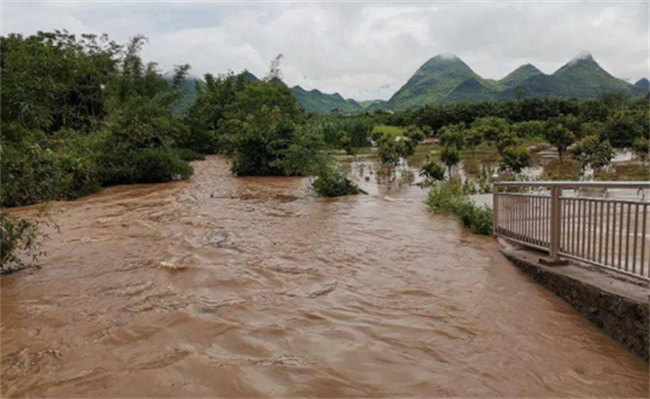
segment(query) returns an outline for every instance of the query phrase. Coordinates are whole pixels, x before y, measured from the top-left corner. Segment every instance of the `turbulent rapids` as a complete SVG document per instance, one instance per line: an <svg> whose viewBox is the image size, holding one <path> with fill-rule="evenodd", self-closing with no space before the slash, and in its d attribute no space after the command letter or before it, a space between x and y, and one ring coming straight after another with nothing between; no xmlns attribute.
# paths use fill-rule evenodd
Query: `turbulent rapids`
<svg viewBox="0 0 650 399"><path fill-rule="evenodd" d="M77 201L53 203L50 211L61 232L50 230L41 267L2 277L2 391L4 396L73 397L259 397L445 396L576 397L636 397L648 395L648 366L578 315L571 307L528 279L502 257L493 239L471 234L452 219L427 213L423 190L399 179L378 183L374 163L352 164L352 171L369 194L327 200L312 195L307 178L238 178L231 176L226 159L213 157L195 164L195 177L185 182L111 188ZM38 207L17 208L20 215L34 214Z"/></svg>

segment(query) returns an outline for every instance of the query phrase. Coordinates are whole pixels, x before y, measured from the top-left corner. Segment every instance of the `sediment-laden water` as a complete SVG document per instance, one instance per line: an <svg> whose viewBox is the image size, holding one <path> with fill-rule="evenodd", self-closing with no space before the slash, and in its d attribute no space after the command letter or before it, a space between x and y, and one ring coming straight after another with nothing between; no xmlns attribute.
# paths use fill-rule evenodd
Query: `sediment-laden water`
<svg viewBox="0 0 650 399"><path fill-rule="evenodd" d="M193 396L218 397L486 396L535 397L648 397L648 366L578 315L570 306L527 278L500 255L495 240L470 234L453 219L427 213L422 189L409 185L409 176L383 177L378 185L373 163L353 165L369 195L332 199L316 198L310 191L307 178L236 178L230 175L226 159L214 157L195 164L196 174L190 181L153 185L116 187L77 201L52 204L51 213L61 232L51 231L42 267L4 276L1 281L2 392L4 396L91 397ZM17 209L20 214L36 213L36 207Z"/></svg>

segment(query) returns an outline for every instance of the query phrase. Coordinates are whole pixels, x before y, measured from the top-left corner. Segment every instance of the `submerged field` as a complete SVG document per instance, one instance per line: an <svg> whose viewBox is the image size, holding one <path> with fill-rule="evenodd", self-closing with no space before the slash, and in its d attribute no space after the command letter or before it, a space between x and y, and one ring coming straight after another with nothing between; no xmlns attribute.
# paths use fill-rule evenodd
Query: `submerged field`
<svg viewBox="0 0 650 399"><path fill-rule="evenodd" d="M621 347L580 316L571 307L527 278L500 255L496 241L461 228L455 219L428 213L424 202L426 191L411 184L419 178L412 169L399 168L391 175L382 174L376 162L361 158L348 164L349 172L368 194L327 200L313 195L307 178L236 178L230 174L226 159L216 156L194 164L195 174L189 181L149 185L117 186L75 201L52 203L51 212L61 232L51 231L43 266L2 277L2 392L5 397L47 396L82 397L172 396L191 397L317 396L322 397L381 396L638 397L648 394L647 364ZM37 211L37 207L15 208L16 213L27 216Z"/></svg>

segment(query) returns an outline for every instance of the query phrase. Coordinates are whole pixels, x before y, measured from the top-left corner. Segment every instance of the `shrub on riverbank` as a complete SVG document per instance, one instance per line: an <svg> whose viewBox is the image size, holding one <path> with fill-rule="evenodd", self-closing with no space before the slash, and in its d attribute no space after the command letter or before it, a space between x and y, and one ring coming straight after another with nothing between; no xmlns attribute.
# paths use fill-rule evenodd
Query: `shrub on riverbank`
<svg viewBox="0 0 650 399"><path fill-rule="evenodd" d="M46 237L39 228L39 222L20 218L4 212L0 212L0 274L3 274L29 267L30 263L24 259L31 259L34 263L44 254L41 250L42 240Z"/></svg>
<svg viewBox="0 0 650 399"><path fill-rule="evenodd" d="M472 202L463 192L461 187L453 182L450 182L433 187L429 193L427 203L431 211L446 214L454 214L458 216L463 224L471 229L475 234L492 235L492 210L486 206L481 207Z"/></svg>

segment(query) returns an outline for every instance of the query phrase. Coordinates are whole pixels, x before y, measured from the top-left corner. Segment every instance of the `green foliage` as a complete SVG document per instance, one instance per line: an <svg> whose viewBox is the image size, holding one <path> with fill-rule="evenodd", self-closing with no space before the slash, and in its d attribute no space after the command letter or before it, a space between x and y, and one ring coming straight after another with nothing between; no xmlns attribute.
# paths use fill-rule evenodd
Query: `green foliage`
<svg viewBox="0 0 650 399"><path fill-rule="evenodd" d="M420 175L428 180L433 182L436 181L440 181L444 180L445 174L445 169L432 159L430 159L421 166L420 171Z"/></svg>
<svg viewBox="0 0 650 399"><path fill-rule="evenodd" d="M382 163L397 165L401 159L405 158L413 154L415 150L415 146L409 138L402 136L394 137L391 135L384 135L379 140L378 154Z"/></svg>
<svg viewBox="0 0 650 399"><path fill-rule="evenodd" d="M412 125L406 127L405 136L411 140L414 146L417 146L420 142L426 138L426 136L422 130L416 126Z"/></svg>
<svg viewBox="0 0 650 399"><path fill-rule="evenodd" d="M512 125L512 131L520 138L532 139L539 138L543 138L545 131L545 122L541 121L531 120L533 121L528 121L516 123Z"/></svg>
<svg viewBox="0 0 650 399"><path fill-rule="evenodd" d="M312 183L312 187L318 195L326 197L335 197L360 194L365 192L362 190L335 167L323 167L317 174Z"/></svg>
<svg viewBox="0 0 650 399"><path fill-rule="evenodd" d="M454 147L459 150L463 149L465 146L465 123L460 123L458 124L448 125L442 128L439 133L439 141L442 146L450 146Z"/></svg>
<svg viewBox="0 0 650 399"><path fill-rule="evenodd" d="M322 136L326 144L332 148L344 148L349 154L353 148L364 147L370 145L370 137L373 130L373 123L371 118L365 116L347 117L330 117L321 116L311 118L308 122L309 129Z"/></svg>
<svg viewBox="0 0 650 399"><path fill-rule="evenodd" d="M189 176L191 169L176 151L188 142L189 130L183 122L172 115L170 110L179 97L179 90L190 66L178 66L169 84L157 70L154 63L144 64L138 54L147 39L135 36L126 46L117 45L105 36L83 35L79 37L59 32L41 33L31 36L10 35L0 39L2 54L0 65L3 79L2 102L2 157L0 201L3 206L16 206L51 200L72 199L96 191L102 185L121 183L165 181Z"/></svg>
<svg viewBox="0 0 650 399"><path fill-rule="evenodd" d="M473 203L463 192L460 186L451 182L433 187L429 193L427 203L431 211L458 215L463 224L471 229L475 234L492 235L492 211L488 206L480 207Z"/></svg>
<svg viewBox="0 0 650 399"><path fill-rule="evenodd" d="M508 148L520 146L522 140L518 138L514 132L506 130L497 138L496 142L496 146L499 154L504 155L504 151Z"/></svg>
<svg viewBox="0 0 650 399"><path fill-rule="evenodd" d="M73 199L90 193L99 189L100 182L94 161L88 154L89 142L87 137L73 132L63 133L56 139L48 139L42 131L27 131L13 124L3 129L3 136L9 130L20 135L20 141L13 141L3 137L1 152L2 157L0 203L4 206L15 206L56 199Z"/></svg>
<svg viewBox="0 0 650 399"><path fill-rule="evenodd" d="M476 130L486 141L497 142L499 138L509 131L509 127L508 123L505 119L497 117L483 117L475 120L472 124L472 129Z"/></svg>
<svg viewBox="0 0 650 399"><path fill-rule="evenodd" d="M85 132L89 131L96 127L96 121L107 113L107 100L102 88L109 84L117 68L117 57L122 48L105 36L83 35L79 38L66 32L56 31L52 33L40 32L34 35L26 37L14 33L0 39L2 82L2 91L1 95L3 124L16 123L29 130L34 129L42 130L48 133L57 131L65 127Z"/></svg>
<svg viewBox="0 0 650 399"><path fill-rule="evenodd" d="M301 175L308 173L306 169L322 146L322 138L310 130L298 128L301 116L294 97L286 86L263 82L249 84L236 95L235 101L226 108L223 132L227 135L233 157L232 167L233 173L241 176L248 175Z"/></svg>
<svg viewBox="0 0 650 399"><path fill-rule="evenodd" d="M219 128L225 121L225 111L235 101L237 93L241 92L248 84L257 80L252 80L251 75L245 71L237 76L232 73L215 77L209 73L204 76L205 85L196 87L197 92L195 102L189 107L185 120L190 132L188 136L179 141L179 145L185 148L189 148L197 152L207 154L219 152L227 152L227 142L219 133Z"/></svg>
<svg viewBox="0 0 650 399"><path fill-rule="evenodd" d="M637 137L633 143L633 150L637 156L641 161L645 163L650 155L650 140L645 137Z"/></svg>
<svg viewBox="0 0 650 399"><path fill-rule="evenodd" d="M101 173L103 180L106 184L122 184L162 182L182 179L186 179L192 175L193 171L192 167L182 158L180 153L176 149L161 147L156 147L152 148L145 148L140 150L117 154L110 154L106 155L101 158L103 167Z"/></svg>
<svg viewBox="0 0 650 399"><path fill-rule="evenodd" d="M563 155L566 151L569 146L575 142L576 138L575 134L567 128L561 124L557 124L551 123L547 128L545 132L545 137L548 142L552 145L557 148L560 161L561 163L563 160Z"/></svg>
<svg viewBox="0 0 650 399"><path fill-rule="evenodd" d="M650 128L648 123L649 117L647 108L644 110L623 109L616 112L607 120L604 131L603 138L609 140L612 146L618 148L629 148L633 146L634 140L638 137L650 137Z"/></svg>
<svg viewBox="0 0 650 399"><path fill-rule="evenodd" d="M3 274L22 269L31 265L24 259L29 259L33 262L37 262L39 258L45 254L41 249L42 241L48 237L39 229L39 220L27 220L4 212L0 212L0 246L2 249L0 252L0 274Z"/></svg>
<svg viewBox="0 0 650 399"><path fill-rule="evenodd" d="M572 156L580 163L583 170L587 167L590 167L595 170L607 166L614 157L615 154L608 140L601 141L601 137L597 135L589 135L578 141L572 150Z"/></svg>
<svg viewBox="0 0 650 399"><path fill-rule="evenodd" d="M460 154L458 150L455 146L446 146L441 149L440 157L441 161L447 166L449 170L449 174L451 175L451 168L460 162Z"/></svg>
<svg viewBox="0 0 650 399"><path fill-rule="evenodd" d="M482 133L478 130L473 128L471 128L464 131L464 142L466 147L471 150L472 154L472 158L474 158L475 154L476 147L480 145L483 141L483 137Z"/></svg>
<svg viewBox="0 0 650 399"><path fill-rule="evenodd" d="M523 146L519 145L509 146L504 149L501 154L502 156L501 164L515 173L519 173L525 168L531 165L531 158L529 153L527 149Z"/></svg>

